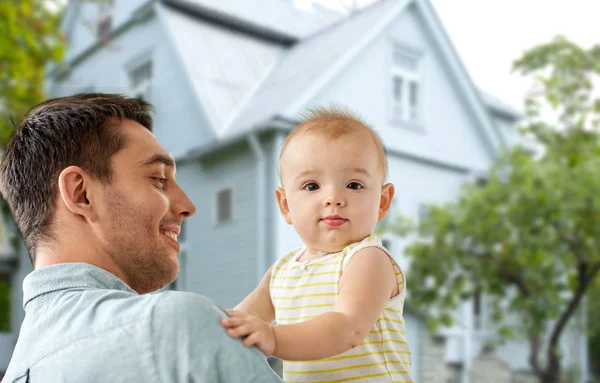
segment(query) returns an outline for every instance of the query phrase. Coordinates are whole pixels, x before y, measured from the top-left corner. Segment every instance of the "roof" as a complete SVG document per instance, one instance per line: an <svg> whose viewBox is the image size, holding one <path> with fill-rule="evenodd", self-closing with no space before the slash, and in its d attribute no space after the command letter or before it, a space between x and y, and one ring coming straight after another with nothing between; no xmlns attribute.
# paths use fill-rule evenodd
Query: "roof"
<svg viewBox="0 0 600 383"><path fill-rule="evenodd" d="M377 31L377 26L383 27L382 20L392 20L409 2L408 0L382 0L359 12L355 13L308 38L301 41L290 50L252 96L248 98L246 103L240 112L226 129L226 136L236 136L252 130L258 125L263 123L273 116L284 112L300 97L344 57L362 47L362 41L373 38Z"/></svg>
<svg viewBox="0 0 600 383"><path fill-rule="evenodd" d="M238 107L245 104L248 96L252 94L286 53L290 46L296 43L300 37L313 32L341 15L319 7L314 7L312 11L306 11L296 8L291 1L273 0L249 0L242 2L235 0L161 0L166 7L159 7L159 15L163 20L172 43L179 54L183 68L199 101L207 115L216 135L220 135L233 115L237 115Z"/></svg>
<svg viewBox="0 0 600 383"><path fill-rule="evenodd" d="M269 30L298 38L304 38L343 16L339 13L333 12L329 9L317 6L312 7L312 10L302 10L295 6L293 1L289 0L172 0L162 0L171 5L180 6L184 9L206 11L220 14L243 23L250 24Z"/></svg>
<svg viewBox="0 0 600 383"><path fill-rule="evenodd" d="M493 112L514 120L518 120L524 118L524 113L521 111L506 103L497 97L487 92L480 90L483 100L487 107Z"/></svg>

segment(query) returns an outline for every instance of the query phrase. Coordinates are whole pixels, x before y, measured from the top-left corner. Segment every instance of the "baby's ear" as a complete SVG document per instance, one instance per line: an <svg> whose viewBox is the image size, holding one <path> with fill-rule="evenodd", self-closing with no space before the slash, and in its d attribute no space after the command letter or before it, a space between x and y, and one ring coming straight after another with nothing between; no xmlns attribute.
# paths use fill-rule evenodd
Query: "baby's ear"
<svg viewBox="0 0 600 383"><path fill-rule="evenodd" d="M395 193L395 189L393 183L388 183L383 186L380 198L379 211L378 220L383 220L386 216L391 206L391 203Z"/></svg>
<svg viewBox="0 0 600 383"><path fill-rule="evenodd" d="M291 225L292 221L289 209L288 202L285 192L285 190L281 187L277 187L276 190L276 197L277 201L280 211L286 222L287 223Z"/></svg>

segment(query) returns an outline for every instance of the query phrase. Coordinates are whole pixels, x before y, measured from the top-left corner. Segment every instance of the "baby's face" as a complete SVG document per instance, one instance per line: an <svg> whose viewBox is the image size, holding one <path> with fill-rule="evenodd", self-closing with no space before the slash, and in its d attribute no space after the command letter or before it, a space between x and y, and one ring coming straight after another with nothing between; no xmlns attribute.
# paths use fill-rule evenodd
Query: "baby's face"
<svg viewBox="0 0 600 383"><path fill-rule="evenodd" d="M367 236L373 231L378 220L383 218L388 209L385 205L382 209L382 200L394 194L392 184L383 185L384 179L375 144L366 131L345 135L333 140L309 133L303 133L296 137L289 143L281 160L281 173L283 190L278 189L278 200L283 215L288 223L293 225L305 244L310 248L327 252L340 251L346 246Z"/></svg>

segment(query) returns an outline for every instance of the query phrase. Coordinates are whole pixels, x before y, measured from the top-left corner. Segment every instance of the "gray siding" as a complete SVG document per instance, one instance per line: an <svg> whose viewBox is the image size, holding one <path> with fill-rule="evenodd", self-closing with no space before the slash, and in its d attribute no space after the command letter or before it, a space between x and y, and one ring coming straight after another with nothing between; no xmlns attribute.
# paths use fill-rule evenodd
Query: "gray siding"
<svg viewBox="0 0 600 383"><path fill-rule="evenodd" d="M250 149L245 145L239 145L210 159L182 164L178 167L178 181L197 207L197 214L188 220L185 229L186 268L181 272L185 281L184 289L205 295L223 307L232 308L256 287L256 251L257 247L256 212L256 162ZM225 187L232 187L233 218L230 223L218 225L215 218L216 192Z"/></svg>

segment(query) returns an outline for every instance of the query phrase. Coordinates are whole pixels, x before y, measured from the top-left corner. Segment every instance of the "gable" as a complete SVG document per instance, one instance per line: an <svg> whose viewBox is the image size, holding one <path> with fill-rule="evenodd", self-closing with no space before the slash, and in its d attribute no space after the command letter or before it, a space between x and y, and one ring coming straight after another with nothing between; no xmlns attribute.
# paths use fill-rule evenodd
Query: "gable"
<svg viewBox="0 0 600 383"><path fill-rule="evenodd" d="M362 116L377 129L390 153L399 152L405 155L430 159L465 168L486 167L496 155L495 149L479 123L453 74L448 68L436 42L424 27L417 6L413 3L406 9L376 38L341 71L331 80L309 101L296 107L294 113L316 106L339 104L348 106ZM418 123L397 120L394 115L392 101L393 97L392 64L395 49L414 52L419 64L419 114L422 119Z"/></svg>
<svg viewBox="0 0 600 383"><path fill-rule="evenodd" d="M153 0L114 0L114 5L111 7L101 7L97 4L91 2L81 1L69 1L63 19L61 27L69 45L69 49L67 50L65 60L69 62L81 54L95 44L98 40L96 33L99 21L103 17L111 17L110 26L111 31L116 29L129 21L134 14L142 7Z"/></svg>
<svg viewBox="0 0 600 383"><path fill-rule="evenodd" d="M389 30L411 3L414 22L420 25L421 30L417 34L427 41L431 51L435 53L435 61L439 62L456 92L450 96L459 98L469 116L457 115L454 109L445 112L455 119L468 118L470 126L474 127L470 134L481 137L477 143L487 155L479 154L477 158L492 158L499 149L504 146L503 137L492 123L478 91L474 86L443 29L428 0L381 0L364 10L300 42L291 50L243 108L227 130L227 135L239 136L276 116L294 119L309 106L315 104L317 98L356 61L381 40L385 38L384 30ZM355 74L352 81L362 81L356 76L373 75L373 73ZM400 37L410 44L411 36L405 35ZM458 121L461 126L465 125L465 121Z"/></svg>

